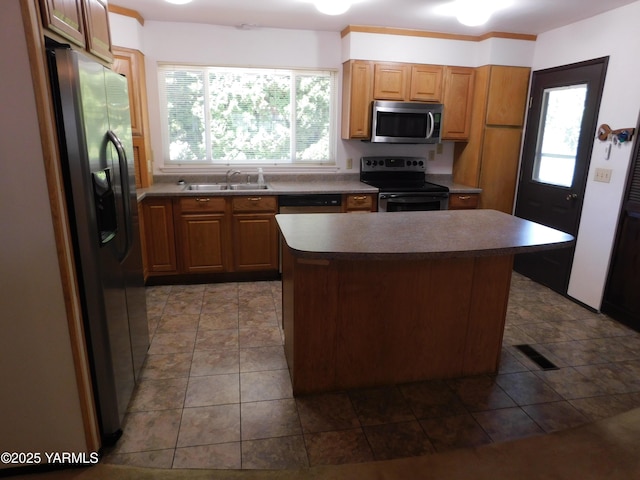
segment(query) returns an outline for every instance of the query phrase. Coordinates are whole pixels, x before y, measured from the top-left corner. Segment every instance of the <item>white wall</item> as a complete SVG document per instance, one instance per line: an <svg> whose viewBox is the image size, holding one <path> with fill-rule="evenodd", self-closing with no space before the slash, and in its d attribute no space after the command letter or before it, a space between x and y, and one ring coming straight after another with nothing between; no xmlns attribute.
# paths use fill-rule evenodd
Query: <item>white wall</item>
<svg viewBox="0 0 640 480"><path fill-rule="evenodd" d="M116 32L116 38L114 39L112 34L112 44L138 50L144 52L143 33L143 26L134 18L128 16L109 14L110 32Z"/></svg>
<svg viewBox="0 0 640 480"><path fill-rule="evenodd" d="M503 39L491 39L481 42L363 33L354 32L341 39L339 33L259 28L247 30L221 26L148 21L141 30L135 20L111 13L112 42L116 45L139 49L145 53L151 135L155 174L161 174L163 152L158 101L157 62L249 66L320 68L336 69L341 72L341 65L346 60L359 58L371 60L473 66L491 63L509 65L530 65L533 54L533 42ZM337 157L338 170L346 172L347 159L352 159L354 171L358 170L359 157L369 155L402 155L428 157L429 151L436 149L433 145L374 145L356 140L338 140ZM435 154L435 160L428 162L428 173L452 173L453 143L445 142L442 154Z"/></svg>
<svg viewBox="0 0 640 480"><path fill-rule="evenodd" d="M342 61L357 59L443 65L476 67L489 64L517 66L530 66L533 58L535 43L531 41L495 38L491 38L480 42L476 41L443 39L430 37L423 37L356 32L351 32L343 38Z"/></svg>
<svg viewBox="0 0 640 480"><path fill-rule="evenodd" d="M540 35L536 44L533 66L534 70L543 69L606 56L610 56L599 117L597 125L608 124L614 129L636 127L640 105L640 64L637 60L637 53L640 49L640 31L637 26L640 15L640 1L593 18ZM569 295L596 309L600 309L613 244L633 146L631 142L613 148L610 159L605 161L603 152L605 144L596 139L591 161L573 268L568 291ZM593 181L595 169L600 167L613 169L611 183L598 183Z"/></svg>
<svg viewBox="0 0 640 480"><path fill-rule="evenodd" d="M443 65L466 66L475 66L477 47L479 42L452 40L428 37L421 37L398 35L391 35L375 33L352 32L344 37L342 60L357 59L380 61L389 61Z"/></svg>
<svg viewBox="0 0 640 480"><path fill-rule="evenodd" d="M58 262L40 138L35 100L19 0L4 0L0 20L0 41L12 48L4 48L0 54L0 69L3 73L0 97L0 223L3 227L2 244L0 251L0 383L2 390L0 397L0 452L83 452L86 447ZM0 464L0 469L16 465Z"/></svg>

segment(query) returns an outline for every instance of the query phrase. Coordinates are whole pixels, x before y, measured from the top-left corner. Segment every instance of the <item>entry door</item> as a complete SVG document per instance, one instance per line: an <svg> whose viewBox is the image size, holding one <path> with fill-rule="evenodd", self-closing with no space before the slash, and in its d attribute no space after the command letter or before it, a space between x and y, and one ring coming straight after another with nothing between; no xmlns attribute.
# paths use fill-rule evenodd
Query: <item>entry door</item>
<svg viewBox="0 0 640 480"><path fill-rule="evenodd" d="M596 124L608 61L607 57L581 63L534 72L532 78L531 101L525 136L515 215L577 236L590 159L597 128ZM517 255L514 266L515 270L561 293L566 295L574 251L573 247L559 250Z"/></svg>

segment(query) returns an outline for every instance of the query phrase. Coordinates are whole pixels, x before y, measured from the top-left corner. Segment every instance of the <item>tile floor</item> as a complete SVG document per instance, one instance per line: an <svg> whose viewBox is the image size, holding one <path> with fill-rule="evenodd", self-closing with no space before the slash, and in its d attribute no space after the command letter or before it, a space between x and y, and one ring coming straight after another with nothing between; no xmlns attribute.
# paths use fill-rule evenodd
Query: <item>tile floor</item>
<svg viewBox="0 0 640 480"><path fill-rule="evenodd" d="M591 312L518 274L514 274L499 374L293 398L283 347L279 282L267 282L148 287L147 292L151 345L142 375L126 416L123 437L105 457L106 462L166 468L279 469L408 457L543 434L575 426L640 406L640 335L602 315ZM530 344L560 368L544 371L513 346L522 343Z"/></svg>

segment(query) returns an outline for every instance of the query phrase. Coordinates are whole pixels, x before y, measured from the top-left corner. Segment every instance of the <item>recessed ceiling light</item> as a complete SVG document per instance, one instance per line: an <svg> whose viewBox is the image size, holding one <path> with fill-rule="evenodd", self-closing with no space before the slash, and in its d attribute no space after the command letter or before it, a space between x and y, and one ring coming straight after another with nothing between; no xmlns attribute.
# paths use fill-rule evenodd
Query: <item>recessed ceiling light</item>
<svg viewBox="0 0 640 480"><path fill-rule="evenodd" d="M435 11L443 15L450 16L455 16L460 23L469 26L477 26L485 24L495 12L511 5L512 0L455 0L455 1L438 6Z"/></svg>
<svg viewBox="0 0 640 480"><path fill-rule="evenodd" d="M186 4L191 2L193 0L165 0L166 2L178 5L181 5Z"/></svg>
<svg viewBox="0 0 640 480"><path fill-rule="evenodd" d="M490 17L492 12L488 10L484 9L476 8L462 8L456 15L457 20L464 25L469 26L479 26L487 23Z"/></svg>
<svg viewBox="0 0 640 480"><path fill-rule="evenodd" d="M350 1L346 0L316 0L314 3L318 11L324 14L331 15L340 15L345 13L349 9L351 5Z"/></svg>

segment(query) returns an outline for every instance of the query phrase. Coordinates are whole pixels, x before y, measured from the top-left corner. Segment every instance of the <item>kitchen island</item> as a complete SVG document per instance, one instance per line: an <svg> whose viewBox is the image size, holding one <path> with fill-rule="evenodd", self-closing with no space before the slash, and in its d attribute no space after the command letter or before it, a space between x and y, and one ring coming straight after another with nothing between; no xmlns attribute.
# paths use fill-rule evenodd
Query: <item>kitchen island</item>
<svg viewBox="0 0 640 480"><path fill-rule="evenodd" d="M514 254L570 246L574 240L571 235L522 219L492 210L463 210L457 211L373 213L365 215L337 214L277 215L276 219L283 239L282 268L285 351L295 394L299 394L445 378L497 372L499 363Z"/></svg>

